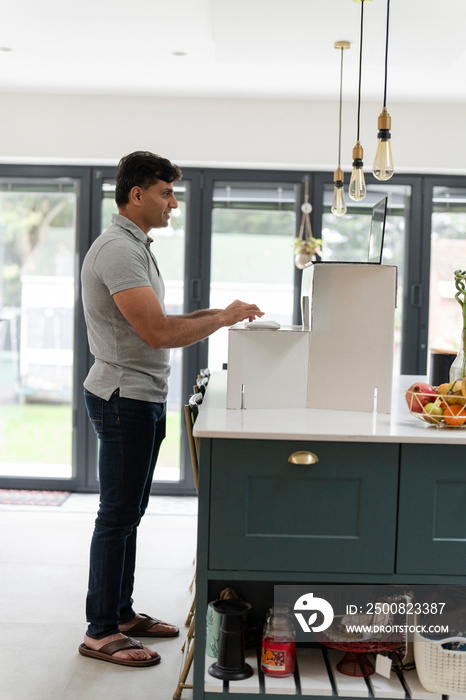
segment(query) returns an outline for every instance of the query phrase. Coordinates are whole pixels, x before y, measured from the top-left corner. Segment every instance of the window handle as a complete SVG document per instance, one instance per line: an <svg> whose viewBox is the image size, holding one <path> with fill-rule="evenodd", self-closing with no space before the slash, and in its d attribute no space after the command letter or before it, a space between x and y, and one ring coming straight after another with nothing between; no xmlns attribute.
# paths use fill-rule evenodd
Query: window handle
<svg viewBox="0 0 466 700"><path fill-rule="evenodd" d="M201 302L201 279L190 279L190 300L196 302Z"/></svg>
<svg viewBox="0 0 466 700"><path fill-rule="evenodd" d="M411 287L411 297L410 301L412 306L418 307L422 307L422 284L412 284Z"/></svg>

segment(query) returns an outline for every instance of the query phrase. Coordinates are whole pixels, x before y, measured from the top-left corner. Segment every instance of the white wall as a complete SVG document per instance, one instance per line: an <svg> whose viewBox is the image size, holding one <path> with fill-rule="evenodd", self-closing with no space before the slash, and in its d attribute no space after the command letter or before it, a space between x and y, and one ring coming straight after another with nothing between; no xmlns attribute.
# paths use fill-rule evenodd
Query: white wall
<svg viewBox="0 0 466 700"><path fill-rule="evenodd" d="M11 93L0 95L0 162L115 162L126 153L140 148L157 152L183 165L200 164L256 165L262 167L283 167L335 169L337 160L338 102L229 99L167 98L122 96L49 95ZM392 120L392 148L397 172L441 172L466 173L466 105L394 103L388 105ZM365 164L369 171L375 152L378 116L382 105L362 103L360 139L365 151ZM351 165L351 152L356 140L356 104L343 105L342 164L348 172Z"/></svg>

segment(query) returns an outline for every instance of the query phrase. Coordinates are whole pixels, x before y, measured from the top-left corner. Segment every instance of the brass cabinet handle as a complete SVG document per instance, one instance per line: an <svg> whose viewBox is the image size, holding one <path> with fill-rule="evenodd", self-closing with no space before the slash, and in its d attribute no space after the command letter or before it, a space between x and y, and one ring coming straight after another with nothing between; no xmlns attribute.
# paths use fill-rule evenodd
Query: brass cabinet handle
<svg viewBox="0 0 466 700"><path fill-rule="evenodd" d="M309 451L298 451L293 453L292 453L288 459L290 463L301 465L310 465L319 462L317 455Z"/></svg>

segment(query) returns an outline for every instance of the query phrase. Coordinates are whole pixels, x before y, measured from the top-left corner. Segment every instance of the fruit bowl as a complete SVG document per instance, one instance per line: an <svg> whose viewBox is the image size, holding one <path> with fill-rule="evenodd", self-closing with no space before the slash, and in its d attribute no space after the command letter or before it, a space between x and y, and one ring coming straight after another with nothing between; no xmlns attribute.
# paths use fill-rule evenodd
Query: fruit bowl
<svg viewBox="0 0 466 700"><path fill-rule="evenodd" d="M405 393L408 409L413 416L437 428L466 428L466 380L457 380L453 382L435 387L421 383L414 384Z"/></svg>

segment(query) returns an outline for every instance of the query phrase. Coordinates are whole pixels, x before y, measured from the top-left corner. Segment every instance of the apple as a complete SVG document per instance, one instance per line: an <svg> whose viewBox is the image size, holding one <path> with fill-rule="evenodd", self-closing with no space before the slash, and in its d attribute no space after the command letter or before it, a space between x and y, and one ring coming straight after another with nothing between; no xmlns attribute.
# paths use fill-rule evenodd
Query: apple
<svg viewBox="0 0 466 700"><path fill-rule="evenodd" d="M411 412L416 412L423 413L423 408L427 403L435 401L437 394L435 389L429 384L422 382L417 382L408 389L405 395L408 407Z"/></svg>
<svg viewBox="0 0 466 700"><path fill-rule="evenodd" d="M424 414L423 416L425 421L434 424L438 423L441 421L444 411L442 407L436 402L429 402L424 405Z"/></svg>

